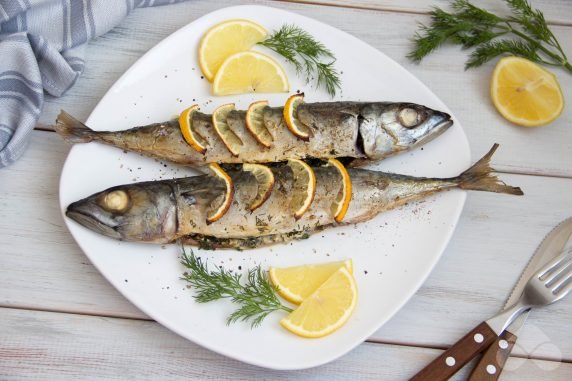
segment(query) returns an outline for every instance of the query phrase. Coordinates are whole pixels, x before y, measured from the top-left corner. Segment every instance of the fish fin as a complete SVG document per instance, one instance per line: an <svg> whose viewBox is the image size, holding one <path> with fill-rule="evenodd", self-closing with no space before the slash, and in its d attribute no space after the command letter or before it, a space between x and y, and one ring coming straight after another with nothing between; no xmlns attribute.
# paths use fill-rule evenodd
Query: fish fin
<svg viewBox="0 0 572 381"><path fill-rule="evenodd" d="M456 178L459 188L469 190L475 190L509 194L516 195L524 195L523 191L518 187L513 187L506 184L495 176L490 165L491 158L499 146L499 144L495 143L488 153L485 155L471 167Z"/></svg>
<svg viewBox="0 0 572 381"><path fill-rule="evenodd" d="M94 131L78 120L76 119L66 112L62 110L56 120L55 131L68 142L73 144L78 143L86 143L94 140L95 136Z"/></svg>

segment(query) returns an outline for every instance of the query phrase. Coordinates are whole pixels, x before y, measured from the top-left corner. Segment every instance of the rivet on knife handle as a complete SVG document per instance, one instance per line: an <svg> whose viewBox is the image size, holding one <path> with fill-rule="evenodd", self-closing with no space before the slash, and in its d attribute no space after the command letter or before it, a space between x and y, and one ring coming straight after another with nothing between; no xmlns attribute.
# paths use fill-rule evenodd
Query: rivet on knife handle
<svg viewBox="0 0 572 381"><path fill-rule="evenodd" d="M486 322L482 322L436 359L414 376L410 381L436 381L447 380L460 369L476 355L488 347L497 337L496 333L488 326Z"/></svg>
<svg viewBox="0 0 572 381"><path fill-rule="evenodd" d="M517 339L518 337L507 331L504 331L491 345L484 354L480 361L474 368L469 377L468 381L497 381Z"/></svg>

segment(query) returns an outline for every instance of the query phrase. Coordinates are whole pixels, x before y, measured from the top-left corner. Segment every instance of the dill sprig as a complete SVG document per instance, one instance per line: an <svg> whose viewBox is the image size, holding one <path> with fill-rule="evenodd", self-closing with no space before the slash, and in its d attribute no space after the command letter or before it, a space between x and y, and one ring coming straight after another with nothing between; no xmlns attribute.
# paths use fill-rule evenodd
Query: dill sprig
<svg viewBox="0 0 572 381"><path fill-rule="evenodd" d="M251 321L251 328L259 326L265 317L271 313L280 310L290 313L292 309L282 304L276 294L277 288L271 284L265 271L259 266L249 270L246 282L241 284L242 275L225 269L221 267L216 270L209 270L206 262L195 256L192 250L188 254L183 250L181 263L189 270L183 274L182 279L190 283L195 292L193 296L197 302L204 303L220 299L228 298L240 306L227 319L227 324L234 323L238 321Z"/></svg>
<svg viewBox="0 0 572 381"><path fill-rule="evenodd" d="M341 81L338 73L334 66L335 58L331 51L307 32L300 28L294 25L284 25L278 30L273 32L268 38L258 43L274 51L282 56L289 62L294 65L298 74L303 74L307 84L314 78L316 87L324 86L326 90L331 97L335 96L337 89L340 89Z"/></svg>
<svg viewBox="0 0 572 381"><path fill-rule="evenodd" d="M429 26L421 25L420 30L413 38L414 48L408 56L412 61L418 62L446 42L461 45L464 49L475 48L466 63L466 68L477 67L500 55L508 54L525 58L537 63L551 66L562 67L572 73L572 66L558 41L548 26L542 12L533 8L527 0L505 0L512 13L509 17L501 17L476 6L468 0L455 0L451 5L453 12L448 12L436 7L431 11L431 22Z"/></svg>

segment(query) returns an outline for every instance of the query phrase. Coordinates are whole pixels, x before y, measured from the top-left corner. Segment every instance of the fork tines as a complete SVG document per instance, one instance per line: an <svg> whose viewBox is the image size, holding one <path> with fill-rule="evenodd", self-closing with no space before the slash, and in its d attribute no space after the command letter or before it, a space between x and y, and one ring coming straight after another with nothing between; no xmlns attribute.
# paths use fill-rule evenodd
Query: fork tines
<svg viewBox="0 0 572 381"><path fill-rule="evenodd" d="M551 290L554 295L561 294L562 297L570 291L572 290L572 248L566 250L536 273L536 277L545 284L545 286Z"/></svg>

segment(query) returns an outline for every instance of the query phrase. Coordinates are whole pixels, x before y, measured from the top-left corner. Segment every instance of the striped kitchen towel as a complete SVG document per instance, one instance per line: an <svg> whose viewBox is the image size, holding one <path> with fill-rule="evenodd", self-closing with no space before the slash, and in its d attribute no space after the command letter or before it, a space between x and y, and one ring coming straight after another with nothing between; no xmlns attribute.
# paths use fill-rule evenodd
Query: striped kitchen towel
<svg viewBox="0 0 572 381"><path fill-rule="evenodd" d="M173 3L185 0L0 0L0 168L11 164L22 155L42 109L44 98L44 92L57 97L62 96L76 81L84 69L83 50L87 41L105 33L116 25L135 8Z"/></svg>

